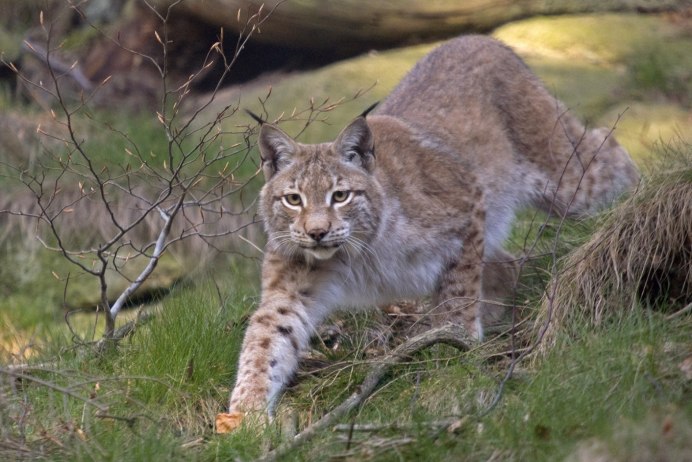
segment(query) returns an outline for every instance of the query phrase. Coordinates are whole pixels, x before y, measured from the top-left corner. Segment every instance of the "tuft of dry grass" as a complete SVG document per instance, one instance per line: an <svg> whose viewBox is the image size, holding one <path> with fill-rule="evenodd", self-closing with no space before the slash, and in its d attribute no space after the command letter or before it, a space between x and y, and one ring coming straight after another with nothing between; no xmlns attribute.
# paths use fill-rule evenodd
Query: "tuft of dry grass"
<svg viewBox="0 0 692 462"><path fill-rule="evenodd" d="M637 310L642 306L685 307L692 303L692 146L685 146L683 150L667 147L659 162L634 194L603 217L601 225L589 240L566 256L548 287L536 322L537 330L546 327L541 349L546 350L563 334L571 335L577 326L599 326L619 315Z"/></svg>

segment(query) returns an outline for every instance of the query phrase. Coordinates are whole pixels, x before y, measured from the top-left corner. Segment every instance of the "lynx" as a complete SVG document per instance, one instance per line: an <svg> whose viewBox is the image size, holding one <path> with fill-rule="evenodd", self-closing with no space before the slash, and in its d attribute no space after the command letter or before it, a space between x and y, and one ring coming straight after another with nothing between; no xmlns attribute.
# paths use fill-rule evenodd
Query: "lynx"
<svg viewBox="0 0 692 462"><path fill-rule="evenodd" d="M629 156L606 129L588 130L551 95L519 57L503 44L484 36L467 36L448 41L423 58L371 115L356 117L332 143L309 145L297 142L273 124L263 123L258 140L266 182L260 194L259 210L268 238L263 264L261 301L248 325L238 365L237 381L230 400L230 414L269 410L297 368L299 356L320 323L337 310L380 305L400 299L431 297L435 323L459 323L475 338L482 339L484 323L499 288L511 284L512 271L501 267L514 259L502 247L517 211L530 205L563 216L577 216L593 212L636 184L640 176Z"/></svg>

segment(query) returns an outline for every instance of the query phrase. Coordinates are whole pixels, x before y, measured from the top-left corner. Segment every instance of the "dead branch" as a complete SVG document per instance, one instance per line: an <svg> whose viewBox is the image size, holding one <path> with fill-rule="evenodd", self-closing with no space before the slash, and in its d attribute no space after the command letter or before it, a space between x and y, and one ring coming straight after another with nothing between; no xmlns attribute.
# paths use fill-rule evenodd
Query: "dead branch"
<svg viewBox="0 0 692 462"><path fill-rule="evenodd" d="M338 432L346 432L351 433L355 432L364 433L386 431L405 431L414 430L423 427L429 428L435 431L449 429L447 430L454 431L462 426L467 420L466 418L454 417L449 417L441 419L407 424L403 423L375 424L371 423L361 424L338 424L334 426L333 431Z"/></svg>
<svg viewBox="0 0 692 462"><path fill-rule="evenodd" d="M69 64L59 59L54 56L50 56L49 52L43 47L37 43L27 40L22 43L21 49L31 54L36 57L45 65L58 73L67 75L73 79L83 90L88 91L93 89L94 85L83 73L76 60L73 64Z"/></svg>
<svg viewBox="0 0 692 462"><path fill-rule="evenodd" d="M464 351L468 351L473 341L462 327L449 324L428 331L410 339L393 350L372 366L371 370L356 391L343 402L316 422L306 428L291 440L281 445L261 458L262 461L272 461L277 460L293 449L307 442L324 429L331 426L346 414L360 406L375 390L382 379L393 366L405 362L414 354L435 344L447 344Z"/></svg>
<svg viewBox="0 0 692 462"><path fill-rule="evenodd" d="M102 337L96 344L96 351L102 352L107 346L116 344L122 340L134 334L138 328L145 325L154 318L155 314L150 311L143 313L141 311L137 318L124 324L115 330L114 331L111 337Z"/></svg>
<svg viewBox="0 0 692 462"><path fill-rule="evenodd" d="M46 381L31 375L7 368L0 368L0 374L9 376L14 378L33 382L41 386L58 392L66 396L68 396L83 402L88 405L92 406L102 412L106 412L108 410L108 406L101 403L93 399L81 395L68 388L63 387L51 382Z"/></svg>
<svg viewBox="0 0 692 462"><path fill-rule="evenodd" d="M120 295L114 304L110 307L110 311L107 315L107 322L108 326L106 332L106 337L112 337L115 326L115 319L122 308L128 299L144 282L149 277L156 267L161 256L165 249L165 243L171 228L172 220L176 212L180 209L184 196L182 196L173 212L167 213L160 209L159 210L164 222L163 226L156 241L156 245L147 265L140 274Z"/></svg>

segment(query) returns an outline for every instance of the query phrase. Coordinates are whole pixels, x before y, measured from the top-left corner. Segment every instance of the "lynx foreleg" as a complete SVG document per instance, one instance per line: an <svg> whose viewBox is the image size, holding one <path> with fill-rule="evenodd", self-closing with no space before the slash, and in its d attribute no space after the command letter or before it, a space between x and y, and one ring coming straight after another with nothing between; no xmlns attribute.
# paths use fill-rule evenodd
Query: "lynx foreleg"
<svg viewBox="0 0 692 462"><path fill-rule="evenodd" d="M442 275L435 300L436 311L444 313L441 320L463 325L471 336L479 340L483 339L483 329L480 308L484 245L484 231L485 213L480 204L474 209L464 233L463 246L461 254L458 259L452 261Z"/></svg>
<svg viewBox="0 0 692 462"><path fill-rule="evenodd" d="M489 249L485 248L482 281L482 302L481 306L482 322L485 332L501 329L510 319L512 311L513 301L516 296L517 282L520 268L516 257L503 249L496 249L489 254Z"/></svg>
<svg viewBox="0 0 692 462"><path fill-rule="evenodd" d="M266 298L251 318L244 339L239 361L236 383L230 398L230 412L242 412L271 411L276 399L297 369L300 352L307 347L313 329L305 305L286 295Z"/></svg>

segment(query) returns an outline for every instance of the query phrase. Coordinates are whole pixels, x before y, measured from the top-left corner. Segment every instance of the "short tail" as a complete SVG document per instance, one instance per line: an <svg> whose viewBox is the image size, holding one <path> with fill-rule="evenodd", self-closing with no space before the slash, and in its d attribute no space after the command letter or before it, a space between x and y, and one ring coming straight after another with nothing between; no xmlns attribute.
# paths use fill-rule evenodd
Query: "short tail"
<svg viewBox="0 0 692 462"><path fill-rule="evenodd" d="M600 128L591 130L581 129L581 134L565 130L565 136L569 138L569 144L557 158L567 155L566 161L555 163L558 167L552 174L542 194L542 208L563 216L581 216L591 214L608 205L624 193L632 190L639 184L640 174L629 154L615 139L611 130Z"/></svg>

